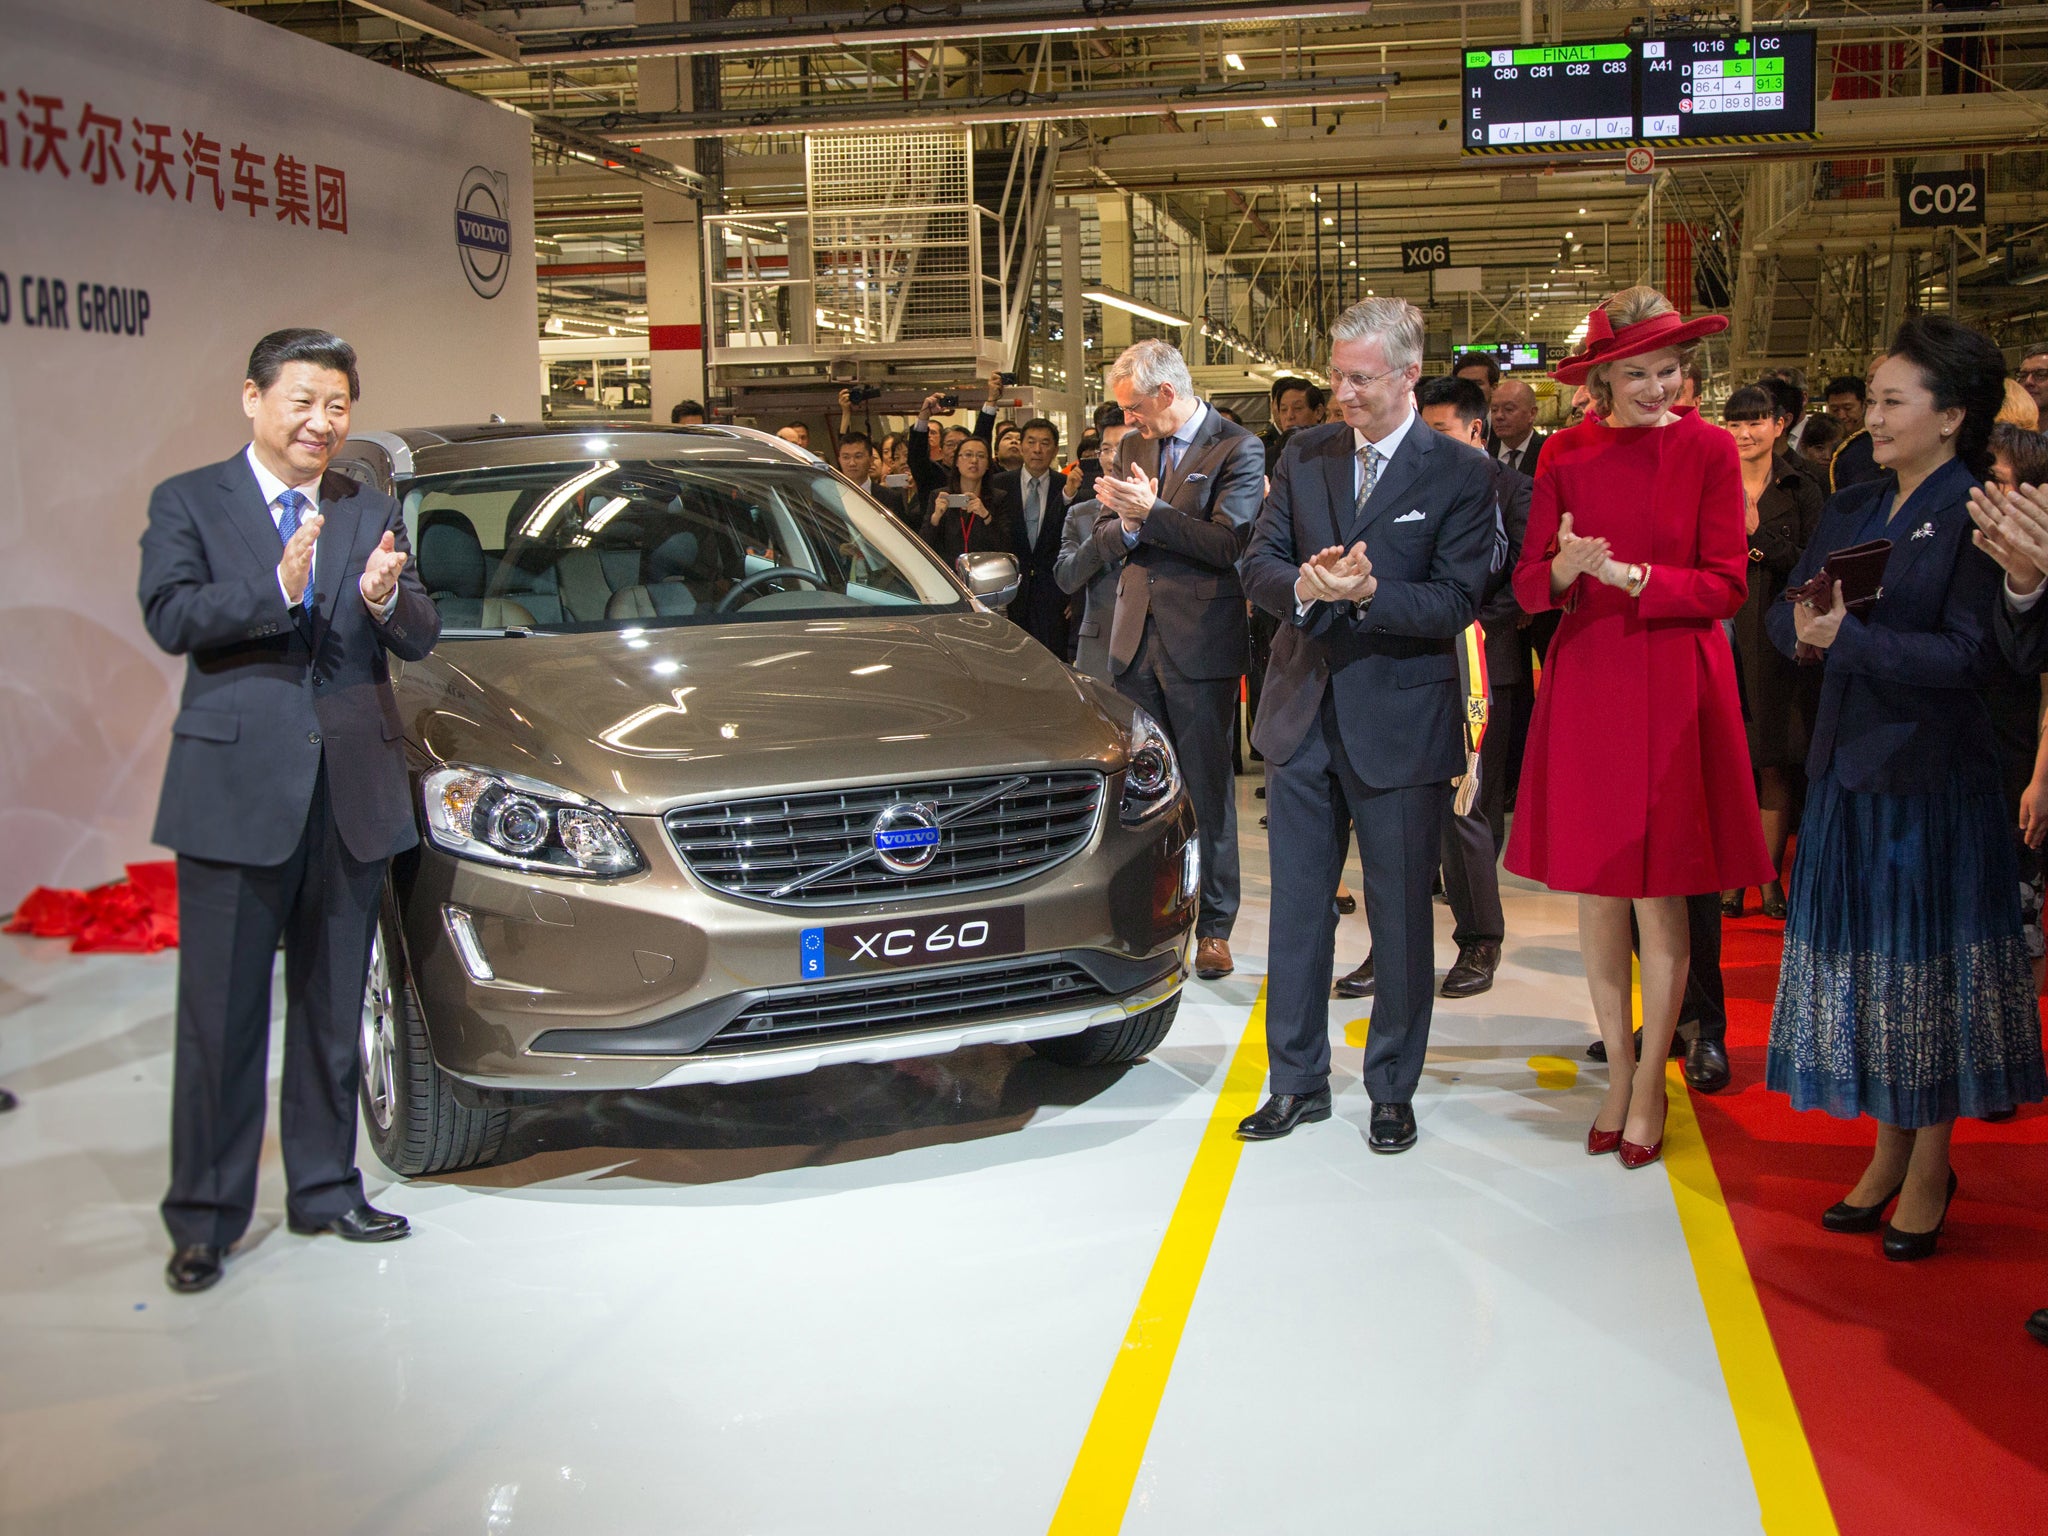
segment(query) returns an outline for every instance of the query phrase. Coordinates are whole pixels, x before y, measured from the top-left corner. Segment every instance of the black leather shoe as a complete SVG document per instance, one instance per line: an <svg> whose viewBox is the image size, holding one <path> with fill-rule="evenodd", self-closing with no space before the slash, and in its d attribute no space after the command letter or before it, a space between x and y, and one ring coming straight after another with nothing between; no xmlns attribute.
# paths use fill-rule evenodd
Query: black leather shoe
<svg viewBox="0 0 2048 1536"><path fill-rule="evenodd" d="M2009 1107L2005 1109L1990 1112L1978 1117L1983 1123L1992 1124L2004 1123L2013 1120L2017 1114L2017 1107ZM9 1107L0 1104L0 1108Z"/></svg>
<svg viewBox="0 0 2048 1536"><path fill-rule="evenodd" d="M1254 794L1255 798L1262 799L1267 799L1267 787L1262 783L1254 788Z"/></svg>
<svg viewBox="0 0 2048 1536"><path fill-rule="evenodd" d="M224 1271L224 1249L206 1244L189 1244L177 1248L165 1269L166 1283L172 1291L182 1294L194 1294L207 1290L222 1278Z"/></svg>
<svg viewBox="0 0 2048 1536"><path fill-rule="evenodd" d="M1348 892L1335 896L1335 903L1336 909L1340 915L1353 915L1357 909L1357 900L1355 894Z"/></svg>
<svg viewBox="0 0 2048 1536"><path fill-rule="evenodd" d="M1725 1048L1721 1041L1702 1037L1695 1040L1686 1052L1683 1073L1686 1082L1694 1090L1703 1094L1719 1093L1729 1085L1731 1073Z"/></svg>
<svg viewBox="0 0 2048 1536"><path fill-rule="evenodd" d="M2043 1344L2048 1346L2048 1308L2043 1308L2032 1314L2025 1324L2027 1332Z"/></svg>
<svg viewBox="0 0 2048 1536"><path fill-rule="evenodd" d="M1787 916L1787 903L1782 887L1775 883L1761 888L1761 908L1763 916L1769 920L1784 921Z"/></svg>
<svg viewBox="0 0 2048 1536"><path fill-rule="evenodd" d="M379 1211L365 1204L325 1222L307 1223L295 1217L288 1217L288 1228L294 1234L311 1236L330 1232L346 1241L357 1242L383 1242L401 1239L409 1235L409 1223L403 1216Z"/></svg>
<svg viewBox="0 0 2048 1536"><path fill-rule="evenodd" d="M1392 1154L1403 1152L1413 1147L1418 1139L1416 1123L1411 1103L1375 1103L1370 1120L1368 1144L1373 1153Z"/></svg>
<svg viewBox="0 0 2048 1536"><path fill-rule="evenodd" d="M1242 1140L1255 1141L1277 1139L1290 1133L1297 1125L1328 1120L1332 1113L1331 1092L1326 1088L1315 1093L1303 1095L1287 1094L1272 1094L1260 1109L1240 1122L1236 1135Z"/></svg>
<svg viewBox="0 0 2048 1536"><path fill-rule="evenodd" d="M18 1100L14 1094L4 1088L0 1088L0 1113L11 1111L18 1107Z"/></svg>
<svg viewBox="0 0 2048 1536"><path fill-rule="evenodd" d="M1827 1231L1843 1234L1865 1233L1876 1230L1881 1224L1883 1212L1898 1196L1903 1184L1893 1189L1875 1204L1860 1206L1842 1200L1824 1211L1821 1218L1822 1225Z"/></svg>
<svg viewBox="0 0 2048 1536"><path fill-rule="evenodd" d="M1947 1194L1940 1219L1932 1230L1924 1232L1907 1232L1887 1223L1884 1228L1882 1246L1884 1256L1889 1260L1904 1262L1924 1260L1935 1253L1946 1222L1946 1217L1958 1187L1958 1180L1952 1168L1948 1181Z"/></svg>
<svg viewBox="0 0 2048 1536"><path fill-rule="evenodd" d="M1688 1055L1688 1048L1681 1034L1675 1032L1668 1053L1668 1060L1685 1060ZM1585 1054L1588 1060L1604 1062L1608 1059L1604 1040L1595 1038L1587 1048ZM1634 1047L1639 1057L1642 1043L1641 1031L1638 1027L1633 1033Z"/></svg>
<svg viewBox="0 0 2048 1536"><path fill-rule="evenodd" d="M1458 957L1441 984L1439 995L1445 998L1461 998L1481 994L1492 987L1501 956L1501 946L1498 942L1482 941L1461 946Z"/></svg>
<svg viewBox="0 0 2048 1536"><path fill-rule="evenodd" d="M1336 981L1333 989L1336 996L1340 998L1354 999L1372 997L1375 989L1373 956L1369 953L1357 969Z"/></svg>

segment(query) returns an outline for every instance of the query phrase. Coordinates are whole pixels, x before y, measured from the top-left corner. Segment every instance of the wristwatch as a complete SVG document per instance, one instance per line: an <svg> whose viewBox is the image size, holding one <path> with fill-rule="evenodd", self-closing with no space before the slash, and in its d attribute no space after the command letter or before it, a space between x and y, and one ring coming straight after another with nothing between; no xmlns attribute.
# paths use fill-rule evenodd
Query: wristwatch
<svg viewBox="0 0 2048 1536"><path fill-rule="evenodd" d="M1628 568L1625 592L1631 598L1639 598L1650 575L1651 567L1646 564L1631 564Z"/></svg>

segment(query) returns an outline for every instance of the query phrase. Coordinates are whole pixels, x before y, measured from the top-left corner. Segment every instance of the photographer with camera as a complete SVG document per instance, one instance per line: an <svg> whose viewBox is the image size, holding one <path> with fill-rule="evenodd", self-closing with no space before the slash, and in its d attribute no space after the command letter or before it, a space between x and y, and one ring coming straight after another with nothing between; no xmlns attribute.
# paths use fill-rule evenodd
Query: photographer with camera
<svg viewBox="0 0 2048 1536"><path fill-rule="evenodd" d="M992 479L989 445L983 438L967 437L959 443L951 468L933 461L928 428L933 412L957 407L957 396L936 393L926 397L908 437L910 471L914 485L908 519L940 556L950 563L969 550L1009 550L1012 540L1009 506Z"/></svg>

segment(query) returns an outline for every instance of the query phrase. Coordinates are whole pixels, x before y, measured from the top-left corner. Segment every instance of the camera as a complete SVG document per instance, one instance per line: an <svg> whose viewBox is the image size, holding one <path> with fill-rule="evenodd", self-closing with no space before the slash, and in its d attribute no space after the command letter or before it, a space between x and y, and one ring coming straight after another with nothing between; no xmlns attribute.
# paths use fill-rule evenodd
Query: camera
<svg viewBox="0 0 2048 1536"><path fill-rule="evenodd" d="M944 503L947 510L966 510L973 497L963 493L947 493L944 497Z"/></svg>
<svg viewBox="0 0 2048 1536"><path fill-rule="evenodd" d="M1005 371L999 375L999 382L1002 387L1015 387L1019 382L1019 376L1016 372Z"/></svg>
<svg viewBox="0 0 2048 1536"><path fill-rule="evenodd" d="M859 404L877 398L884 392L882 386L869 384L865 385L857 384L849 387L848 393L851 404Z"/></svg>
<svg viewBox="0 0 2048 1536"><path fill-rule="evenodd" d="M947 392L937 395L937 408L944 411L953 411L959 407L959 395L955 392Z"/></svg>

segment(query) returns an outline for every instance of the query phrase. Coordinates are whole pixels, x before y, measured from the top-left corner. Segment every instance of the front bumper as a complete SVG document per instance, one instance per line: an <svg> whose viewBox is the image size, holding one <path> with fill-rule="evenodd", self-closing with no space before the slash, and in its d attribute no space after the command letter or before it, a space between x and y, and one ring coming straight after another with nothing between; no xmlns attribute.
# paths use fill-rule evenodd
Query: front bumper
<svg viewBox="0 0 2048 1536"><path fill-rule="evenodd" d="M475 863L424 847L393 870L408 960L439 1065L460 1083L486 1090L593 1091L744 1081L809 1071L823 1065L939 1054L967 1045L1050 1038L1113 1022L1169 999L1184 981L1197 898L1187 888L1195 821L1185 798L1141 827L1126 828L1109 813L1086 849L1033 879L964 896L833 908L770 908L715 894L695 880L654 817L626 821L650 868L619 882L575 880ZM800 973L800 932L821 922L981 911L999 905L1023 910L1026 952L977 965L882 973L807 985ZM848 987L925 988L933 997L959 995L1058 962L1074 984L992 995L984 1006L878 1008L872 1028L830 1012L812 1029L790 1029L788 1015ZM477 949L467 965L453 935L467 925Z"/></svg>

